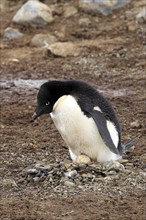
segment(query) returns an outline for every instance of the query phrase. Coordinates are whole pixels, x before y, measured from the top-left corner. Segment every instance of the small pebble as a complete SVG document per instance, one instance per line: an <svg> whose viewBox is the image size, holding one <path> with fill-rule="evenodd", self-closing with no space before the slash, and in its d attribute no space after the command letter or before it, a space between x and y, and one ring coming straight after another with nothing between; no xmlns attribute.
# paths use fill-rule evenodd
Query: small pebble
<svg viewBox="0 0 146 220"><path fill-rule="evenodd" d="M28 169L27 172L29 174L37 174L38 172L38 170L34 168L30 169Z"/></svg>
<svg viewBox="0 0 146 220"><path fill-rule="evenodd" d="M140 128L141 126L140 122L137 120L134 121L130 123L131 128Z"/></svg>
<svg viewBox="0 0 146 220"><path fill-rule="evenodd" d="M65 175L66 177L73 178L77 175L77 171L75 170L71 170L73 171L66 172Z"/></svg>
<svg viewBox="0 0 146 220"><path fill-rule="evenodd" d="M116 175L117 174L116 171L112 170L108 172L108 175Z"/></svg>
<svg viewBox="0 0 146 220"><path fill-rule="evenodd" d="M39 182L40 180L40 178L39 177L35 177L33 178L34 182Z"/></svg>
<svg viewBox="0 0 146 220"><path fill-rule="evenodd" d="M52 170L52 166L48 165L37 164L36 163L35 168L42 171L51 171Z"/></svg>
<svg viewBox="0 0 146 220"><path fill-rule="evenodd" d="M64 182L64 185L70 187L75 186L75 183L72 182L67 180L67 181Z"/></svg>
<svg viewBox="0 0 146 220"><path fill-rule="evenodd" d="M87 178L92 179L93 177L94 176L90 173L86 173L88 174L82 174L83 179L84 178Z"/></svg>

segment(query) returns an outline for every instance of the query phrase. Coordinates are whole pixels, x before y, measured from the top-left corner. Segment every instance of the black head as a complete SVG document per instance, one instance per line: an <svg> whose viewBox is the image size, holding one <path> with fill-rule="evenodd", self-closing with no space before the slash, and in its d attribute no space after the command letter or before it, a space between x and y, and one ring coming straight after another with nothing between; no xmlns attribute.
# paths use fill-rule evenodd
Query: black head
<svg viewBox="0 0 146 220"><path fill-rule="evenodd" d="M52 112L53 106L52 98L48 83L44 83L40 88L37 96L37 106L35 110L35 112L32 117L33 121L34 120L40 116L44 114L48 114Z"/></svg>
<svg viewBox="0 0 146 220"><path fill-rule="evenodd" d="M60 81L49 81L45 83L40 87L37 97L37 106L35 110L35 112L32 117L33 121L34 120L40 116L44 114L48 114L52 112L53 108L53 107L55 103L61 96L69 93L69 89L64 85L64 82Z"/></svg>

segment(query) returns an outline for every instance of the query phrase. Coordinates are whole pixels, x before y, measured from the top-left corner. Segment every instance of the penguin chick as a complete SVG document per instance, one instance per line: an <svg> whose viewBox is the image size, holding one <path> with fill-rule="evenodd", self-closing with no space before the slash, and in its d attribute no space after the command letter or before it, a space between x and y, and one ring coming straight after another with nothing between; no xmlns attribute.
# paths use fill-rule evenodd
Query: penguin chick
<svg viewBox="0 0 146 220"><path fill-rule="evenodd" d="M78 156L83 154L88 156L91 160L95 160L99 162L104 162L112 160L116 160L120 159L126 148L125 145L121 145L121 132L119 123L116 114L111 105L96 89L86 83L82 81L71 80L69 81L57 81L53 80L45 83L41 86L37 96L37 106L35 112L33 116L33 120L42 115L43 114L50 114L51 117L55 125L68 147L71 158L75 162Z"/></svg>

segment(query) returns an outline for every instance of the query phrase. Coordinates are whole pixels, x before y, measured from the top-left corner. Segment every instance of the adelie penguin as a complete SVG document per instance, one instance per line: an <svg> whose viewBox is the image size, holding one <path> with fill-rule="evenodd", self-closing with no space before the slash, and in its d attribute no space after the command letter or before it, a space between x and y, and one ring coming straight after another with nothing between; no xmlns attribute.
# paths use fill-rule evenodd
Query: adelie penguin
<svg viewBox="0 0 146 220"><path fill-rule="evenodd" d="M119 160L122 156L133 143L131 142L126 145L121 144L121 132L119 123L116 114L111 105L97 90L88 84L82 81L77 81L73 80L69 81L59 81L49 81L43 84L40 88L37 97L37 106L34 114L32 118L34 120L38 117L44 114L50 114L51 117L56 127L69 148L69 152L72 160L75 161L79 155L86 155L92 160L99 162L104 162L112 160Z"/></svg>

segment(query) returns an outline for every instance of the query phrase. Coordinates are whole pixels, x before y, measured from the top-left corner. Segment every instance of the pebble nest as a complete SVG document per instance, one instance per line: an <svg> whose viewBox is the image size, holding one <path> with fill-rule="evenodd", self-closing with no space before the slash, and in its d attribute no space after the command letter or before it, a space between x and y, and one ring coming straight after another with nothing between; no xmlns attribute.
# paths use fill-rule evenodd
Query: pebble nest
<svg viewBox="0 0 146 220"><path fill-rule="evenodd" d="M58 161L54 163L48 164L43 162L34 164L24 169L20 174L19 178L16 182L12 180L11 184L16 190L19 195L19 187L22 187L22 185L37 186L36 189L37 191L36 196L39 196L39 187L43 188L46 195L55 196L60 196L67 197L71 195L76 195L86 191L92 191L103 194L108 195L114 194L121 195L126 195L130 192L135 190L135 188L140 190L144 190L144 187L146 172L135 169L135 164L123 159L124 160L118 161L112 161L101 164L89 163L91 164L81 164L73 163L67 160L66 162Z"/></svg>

